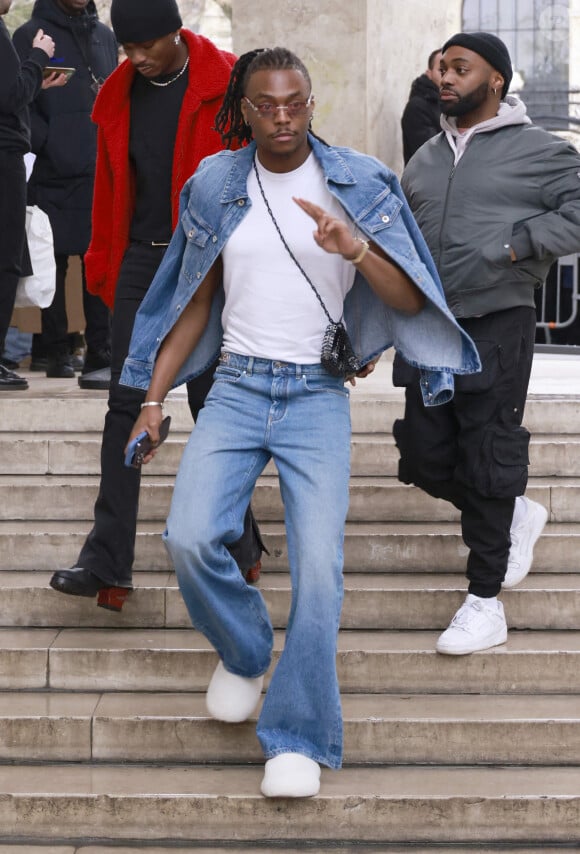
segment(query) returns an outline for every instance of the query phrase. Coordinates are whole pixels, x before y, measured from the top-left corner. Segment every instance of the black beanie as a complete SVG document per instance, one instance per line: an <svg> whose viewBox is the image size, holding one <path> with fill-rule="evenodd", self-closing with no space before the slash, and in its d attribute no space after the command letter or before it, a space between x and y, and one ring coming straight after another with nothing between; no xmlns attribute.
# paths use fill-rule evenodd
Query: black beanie
<svg viewBox="0 0 580 854"><path fill-rule="evenodd" d="M513 74L511 60L508 50L504 42L495 35L485 32L476 32L472 33L458 33L446 41L442 48L443 53L450 47L455 45L464 47L478 54L484 59L496 70L501 74L505 81L502 91L502 98L506 97Z"/></svg>
<svg viewBox="0 0 580 854"><path fill-rule="evenodd" d="M129 43L141 43L156 40L181 29L183 23L175 0L112 0L110 13L112 26L117 40L120 44Z"/></svg>

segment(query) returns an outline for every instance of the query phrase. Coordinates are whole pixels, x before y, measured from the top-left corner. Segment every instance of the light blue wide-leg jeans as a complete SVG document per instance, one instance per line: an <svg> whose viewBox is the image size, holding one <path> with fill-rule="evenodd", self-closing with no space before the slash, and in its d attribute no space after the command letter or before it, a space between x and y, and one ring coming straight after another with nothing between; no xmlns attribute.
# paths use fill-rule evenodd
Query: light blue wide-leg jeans
<svg viewBox="0 0 580 854"><path fill-rule="evenodd" d="M285 645L272 677L256 729L266 758L285 752L298 752L332 768L340 767L342 759L342 718L336 667L336 647L343 593L342 574L344 527L348 506L348 484L350 469L350 425L349 394L341 379L331 377L318 365L303 366L223 353L214 384L185 450L177 477L165 539L192 622L214 646L228 671L247 677L256 677L269 669L274 634L261 591L246 584L226 546L241 536L244 514L258 477L271 457L276 462L284 505L292 594Z"/></svg>

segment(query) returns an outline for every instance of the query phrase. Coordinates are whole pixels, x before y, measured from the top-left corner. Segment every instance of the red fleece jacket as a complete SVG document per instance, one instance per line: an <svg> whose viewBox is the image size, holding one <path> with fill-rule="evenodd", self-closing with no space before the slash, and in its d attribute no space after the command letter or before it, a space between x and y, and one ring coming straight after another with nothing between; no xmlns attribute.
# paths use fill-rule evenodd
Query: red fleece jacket
<svg viewBox="0 0 580 854"><path fill-rule="evenodd" d="M107 78L96 100L92 117L98 128L98 145L93 204L91 242L85 257L87 288L112 308L117 281L123 257L129 242L129 231L135 203L135 180L130 165L129 150L130 96L132 82L137 72L127 59ZM181 34L189 49L189 83L182 103L175 143L172 174L172 201L173 229L177 223L180 192L185 182L195 171L201 159L224 148L220 136L213 128L236 58L233 54L220 50L208 39L183 28Z"/></svg>

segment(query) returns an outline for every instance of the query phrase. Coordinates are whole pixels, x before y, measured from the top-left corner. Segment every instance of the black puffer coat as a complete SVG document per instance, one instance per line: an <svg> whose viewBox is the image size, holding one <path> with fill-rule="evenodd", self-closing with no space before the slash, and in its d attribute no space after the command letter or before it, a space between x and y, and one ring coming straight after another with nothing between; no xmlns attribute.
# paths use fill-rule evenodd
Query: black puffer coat
<svg viewBox="0 0 580 854"><path fill-rule="evenodd" d="M68 15L55 0L36 0L31 19L14 33L13 42L20 56L27 57L35 34L40 27L54 39L56 47L51 65L77 68L76 73L65 86L42 91L30 107L32 138L32 151L37 155L29 185L29 202L38 204L50 216L57 254L84 254L90 242L92 197L96 157L96 127L90 119L96 92L93 76L102 82L117 67L118 55L116 39L110 29L98 21L95 3L91 0L81 15Z"/></svg>
<svg viewBox="0 0 580 854"><path fill-rule="evenodd" d="M402 116L401 122L403 137L403 154L405 164L422 145L433 136L441 131L440 122L441 112L439 98L439 89L436 85L425 73L424 74L414 80L411 87L409 99Z"/></svg>

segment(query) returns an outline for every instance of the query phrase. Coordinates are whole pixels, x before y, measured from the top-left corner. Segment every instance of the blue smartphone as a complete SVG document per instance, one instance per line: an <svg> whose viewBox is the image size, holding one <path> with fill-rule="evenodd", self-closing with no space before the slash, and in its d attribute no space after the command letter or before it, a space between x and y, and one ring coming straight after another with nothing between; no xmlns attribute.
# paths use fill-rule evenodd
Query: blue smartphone
<svg viewBox="0 0 580 854"><path fill-rule="evenodd" d="M126 467L140 468L143 462L144 457L150 452L153 447L148 433L144 430L133 439L127 449L124 462ZM171 420L171 416L166 416L161 423L159 429L159 443L154 447L159 447L167 437L169 431Z"/></svg>

